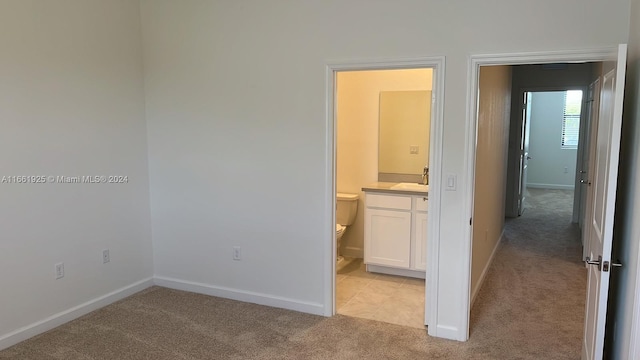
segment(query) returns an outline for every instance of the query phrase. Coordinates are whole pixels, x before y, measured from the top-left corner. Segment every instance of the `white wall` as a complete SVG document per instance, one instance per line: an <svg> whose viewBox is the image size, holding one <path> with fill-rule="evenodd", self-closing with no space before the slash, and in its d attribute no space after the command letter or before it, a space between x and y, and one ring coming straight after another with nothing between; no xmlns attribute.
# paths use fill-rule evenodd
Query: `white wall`
<svg viewBox="0 0 640 360"><path fill-rule="evenodd" d="M577 149L561 149L562 124L564 116L564 91L555 91L553 92L534 92L531 99L530 132L529 153L532 158L529 162L527 181L527 186L532 187L555 189L559 188L570 189L574 188L576 168Z"/></svg>
<svg viewBox="0 0 640 360"><path fill-rule="evenodd" d="M639 286L640 230L640 191L638 179L640 179L640 0L633 0L631 7L631 25L629 38L627 80L625 92L625 112L623 118L622 143L619 171L614 239L613 259L620 259L624 267L616 269L612 272L612 289L607 321L608 327L606 336L608 348L612 359L640 359L640 298L635 296Z"/></svg>
<svg viewBox="0 0 640 360"><path fill-rule="evenodd" d="M374 71L360 71L340 72L337 76L336 125L336 144L337 148L336 159L336 184L338 192L360 194L357 216L355 221L344 234L342 240L342 250L344 255L363 258L364 232L364 194L361 188L378 180L378 131L380 91L432 90L432 69L414 69L408 70Z"/></svg>
<svg viewBox="0 0 640 360"><path fill-rule="evenodd" d="M130 177L127 184L18 184L0 183L0 290L0 349L70 317L55 318L60 313L151 277L153 273L152 267L146 133L144 108L139 7L137 2L121 0L99 1L71 0L43 1L2 0L0 7L0 176L25 175L79 176L84 175L124 175ZM66 277L55 281L54 263L64 262ZM102 249L110 249L111 263L102 265ZM42 320L48 320L34 328L29 326Z"/></svg>
<svg viewBox="0 0 640 360"><path fill-rule="evenodd" d="M465 169L465 105L469 54L589 48L614 45L627 40L629 0L582 0L522 2L503 0L458 3L438 1L274 1L248 0L244 1L142 0L145 78L155 262L157 275L263 295L300 305L305 311L326 312L324 291L332 265L324 256L333 232L331 174L325 172L332 153L327 144L326 63L340 60L405 58L435 55L446 55L446 76L443 174L458 174L458 189L467 189L467 180L461 176ZM461 213L466 191L443 191L441 210L439 315L433 322L439 335L466 339L463 295L470 290L463 286L468 259L460 256L470 214ZM231 260L233 245L243 246L243 261Z"/></svg>

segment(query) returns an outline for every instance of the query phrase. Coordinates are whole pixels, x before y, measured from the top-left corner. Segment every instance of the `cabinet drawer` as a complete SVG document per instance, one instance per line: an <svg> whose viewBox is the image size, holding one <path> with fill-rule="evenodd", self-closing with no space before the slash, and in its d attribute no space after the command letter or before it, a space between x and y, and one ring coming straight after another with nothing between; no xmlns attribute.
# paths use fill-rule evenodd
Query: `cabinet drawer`
<svg viewBox="0 0 640 360"><path fill-rule="evenodd" d="M428 211L428 198L425 196L418 196L420 197L415 197L413 198L414 202L414 209L417 211L421 211L425 212Z"/></svg>
<svg viewBox="0 0 640 360"><path fill-rule="evenodd" d="M366 194L366 206L368 207L383 208L405 210L411 210L411 197L407 196L395 196L375 194Z"/></svg>

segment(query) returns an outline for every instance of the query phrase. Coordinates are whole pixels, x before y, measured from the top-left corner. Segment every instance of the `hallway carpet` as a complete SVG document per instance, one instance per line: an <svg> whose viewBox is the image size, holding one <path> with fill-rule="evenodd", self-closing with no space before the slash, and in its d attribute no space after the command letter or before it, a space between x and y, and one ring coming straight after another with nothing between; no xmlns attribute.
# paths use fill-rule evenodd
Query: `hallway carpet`
<svg viewBox="0 0 640 360"><path fill-rule="evenodd" d="M471 313L471 338L483 342L490 342L492 337L503 339L503 345L513 348L519 356L539 358L541 353L547 351L548 356L571 359L580 359L584 324L587 272L582 261L582 248L578 225L571 223L574 191L558 190L528 189L529 194L523 215L514 219L507 219L503 240L497 252Z"/></svg>
<svg viewBox="0 0 640 360"><path fill-rule="evenodd" d="M575 226L570 224L570 203L564 203L570 196L569 192L532 190L531 205L523 217L508 221L505 236L472 311L470 340L465 343L428 337L423 330L339 315L328 318L157 287L153 287L38 336L0 352L0 359L155 359L477 359L579 359L582 334L586 273L580 262L580 247Z"/></svg>

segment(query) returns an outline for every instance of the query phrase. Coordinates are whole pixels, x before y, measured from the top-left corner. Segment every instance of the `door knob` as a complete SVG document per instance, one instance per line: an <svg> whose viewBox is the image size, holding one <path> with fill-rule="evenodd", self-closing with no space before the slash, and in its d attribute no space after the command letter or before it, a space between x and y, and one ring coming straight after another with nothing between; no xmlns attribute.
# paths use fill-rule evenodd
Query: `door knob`
<svg viewBox="0 0 640 360"><path fill-rule="evenodd" d="M597 265L599 266L601 262L602 257L600 256L597 258L599 259L594 261L589 258L591 257L587 257L585 262L590 265Z"/></svg>
<svg viewBox="0 0 640 360"><path fill-rule="evenodd" d="M591 260L590 257L587 257L585 261L588 265L595 265L597 266L599 270L601 270L602 256L600 256L599 255L598 260Z"/></svg>
<svg viewBox="0 0 640 360"><path fill-rule="evenodd" d="M604 261L602 267L601 271L606 272L608 272L611 266L612 267L622 267L622 264L621 264L618 259L618 262L610 263L608 261Z"/></svg>

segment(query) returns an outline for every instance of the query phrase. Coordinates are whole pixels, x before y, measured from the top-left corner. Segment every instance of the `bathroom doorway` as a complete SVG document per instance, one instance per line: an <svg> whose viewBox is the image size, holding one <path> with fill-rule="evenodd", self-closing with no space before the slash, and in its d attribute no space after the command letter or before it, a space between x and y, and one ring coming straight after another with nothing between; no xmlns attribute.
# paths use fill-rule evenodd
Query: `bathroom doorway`
<svg viewBox="0 0 640 360"><path fill-rule="evenodd" d="M440 146L442 114L442 103L435 94L441 93L443 82L439 75L444 60L439 58L420 62L393 64L334 65L329 67L331 89L329 111L332 116L334 151L332 206L335 221L332 225L330 278L333 313L381 321L424 329L430 311L438 310L428 305L434 289L424 285L430 281L431 268L437 264L437 252L426 251L424 261L429 265L417 278L370 271L367 267L364 234L366 196L362 189L381 180L388 182L405 182L406 178L380 178L390 174L381 171L387 165L379 163L385 156L381 151L379 140L381 107L380 103L381 93L389 92L393 96L427 97L430 128L425 132L425 141L413 140L417 144L401 145L408 159L422 157L414 175L420 180L424 166L429 165L432 180L429 191L429 210L439 205L439 178L441 158ZM430 249L437 246L437 241L429 241L437 231L439 221L434 210L427 215L430 222L429 235L424 234L425 242ZM341 212L346 209L356 209L350 220ZM353 201L357 202L355 206L343 205ZM436 261L430 261L433 256Z"/></svg>

